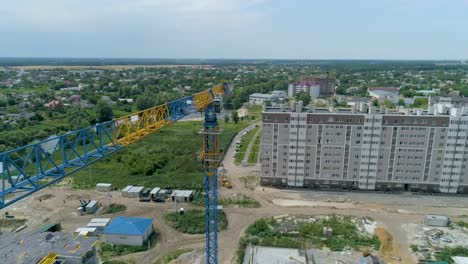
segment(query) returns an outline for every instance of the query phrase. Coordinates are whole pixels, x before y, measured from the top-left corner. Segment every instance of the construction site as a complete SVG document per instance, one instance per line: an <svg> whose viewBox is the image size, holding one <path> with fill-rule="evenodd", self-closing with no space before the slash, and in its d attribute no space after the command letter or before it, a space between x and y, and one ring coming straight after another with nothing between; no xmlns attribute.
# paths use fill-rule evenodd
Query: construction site
<svg viewBox="0 0 468 264"><path fill-rule="evenodd" d="M468 222L468 202L465 196L441 196L412 193L387 194L376 192L358 192L308 191L301 188L279 189L260 185L260 164L258 155L253 163L249 158L261 136L261 121L252 120L230 140L228 147L221 152L219 138L223 131L217 120L218 96L229 95L229 86L222 84L204 92L87 129L80 130L51 140L53 147L43 142L1 154L3 187L1 193L2 218L0 240L0 256L3 263L240 263L248 264L261 263L402 263L413 264L434 262L446 248L467 247L468 235L464 221ZM144 144L146 137L159 137L157 131L163 132L166 127L196 110L204 112L204 122L197 123L200 131L195 136L201 138L201 151L193 154L203 166L204 173L203 190L168 188L136 182L117 188L113 182L99 182L100 171L95 170L88 176L96 178L97 184L87 189L75 188L69 175L92 164L132 144ZM428 221L427 214L439 216L443 223L437 223L437 217Z"/></svg>

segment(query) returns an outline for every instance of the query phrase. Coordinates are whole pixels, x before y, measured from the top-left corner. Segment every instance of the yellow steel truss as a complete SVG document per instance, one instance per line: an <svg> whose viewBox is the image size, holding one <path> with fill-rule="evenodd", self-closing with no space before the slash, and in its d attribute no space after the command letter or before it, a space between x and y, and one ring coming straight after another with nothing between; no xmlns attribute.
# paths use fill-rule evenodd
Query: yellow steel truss
<svg viewBox="0 0 468 264"><path fill-rule="evenodd" d="M125 146L138 140L153 132L157 131L171 123L168 103L167 103L135 113L114 119L117 129L116 138L115 140L120 144ZM195 94L193 100L193 104L199 111L203 111L213 100L214 95L224 95L223 83L214 87Z"/></svg>
<svg viewBox="0 0 468 264"><path fill-rule="evenodd" d="M206 131L206 129L201 132L202 136L202 147L198 159L204 161L204 167L211 168L215 168L219 167L220 160L221 158L221 154L219 150L219 135L223 132L217 127ZM210 151L206 151L206 147L207 141L211 146Z"/></svg>
<svg viewBox="0 0 468 264"><path fill-rule="evenodd" d="M205 109L212 101L213 99L211 93L211 89L209 89L198 93L194 95L194 103L196 103L197 110L201 111Z"/></svg>
<svg viewBox="0 0 468 264"><path fill-rule="evenodd" d="M213 88L213 94L216 95L224 95L224 91L223 86L224 85L220 84L214 87Z"/></svg>
<svg viewBox="0 0 468 264"><path fill-rule="evenodd" d="M57 253L52 253L54 252L50 253L43 258L42 258L40 262L37 263L39 264L54 264L56 260L57 256Z"/></svg>
<svg viewBox="0 0 468 264"><path fill-rule="evenodd" d="M127 145L136 141L153 132L157 131L167 125L171 123L169 114L168 105L166 102L165 104L153 107L136 113L115 119L117 127L117 142L123 145Z"/></svg>

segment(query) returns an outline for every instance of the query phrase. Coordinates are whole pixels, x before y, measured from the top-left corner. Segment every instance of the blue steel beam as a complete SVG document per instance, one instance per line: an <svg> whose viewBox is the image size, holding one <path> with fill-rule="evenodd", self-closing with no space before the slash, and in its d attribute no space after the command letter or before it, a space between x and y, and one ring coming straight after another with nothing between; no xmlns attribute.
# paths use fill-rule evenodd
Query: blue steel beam
<svg viewBox="0 0 468 264"><path fill-rule="evenodd" d="M2 184L0 192L0 208L3 208L16 202L39 190L48 186L60 180L78 170L83 168L96 161L101 159L122 148L116 141L114 121L97 124L97 125L75 131L16 149L0 153L0 163L1 161L0 173L2 177Z"/></svg>
<svg viewBox="0 0 468 264"><path fill-rule="evenodd" d="M187 97L168 102L169 113L170 115L170 121L173 122L179 120L179 119L184 117L190 113L191 112L195 110L192 105L193 99L194 101L193 96L189 96Z"/></svg>
<svg viewBox="0 0 468 264"><path fill-rule="evenodd" d="M220 160L219 147L219 137L220 133L219 126L216 115L214 112L213 104L209 104L205 110L205 116L204 129L201 134L203 138L202 155L203 164L205 168L205 188L206 198L205 202L206 248L206 264L218 264L218 241L218 223L217 200L217 168L219 165Z"/></svg>

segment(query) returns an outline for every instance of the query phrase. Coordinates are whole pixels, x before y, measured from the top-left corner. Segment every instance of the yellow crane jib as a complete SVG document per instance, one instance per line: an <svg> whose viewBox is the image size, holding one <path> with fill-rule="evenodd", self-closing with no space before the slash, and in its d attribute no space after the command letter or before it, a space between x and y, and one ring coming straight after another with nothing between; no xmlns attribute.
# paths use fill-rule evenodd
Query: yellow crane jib
<svg viewBox="0 0 468 264"><path fill-rule="evenodd" d="M117 130L116 137L117 135L117 142L123 145L127 145L136 141L151 133L159 130L165 126L171 123L169 116L169 112L167 103L157 106L129 115L115 119Z"/></svg>

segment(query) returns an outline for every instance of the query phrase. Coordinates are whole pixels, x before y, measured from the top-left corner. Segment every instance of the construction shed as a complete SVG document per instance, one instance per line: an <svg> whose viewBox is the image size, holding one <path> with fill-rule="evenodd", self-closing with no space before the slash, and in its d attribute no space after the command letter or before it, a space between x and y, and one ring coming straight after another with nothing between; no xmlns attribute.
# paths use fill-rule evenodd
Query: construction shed
<svg viewBox="0 0 468 264"><path fill-rule="evenodd" d="M190 202L193 198L193 194L194 192L190 190L174 190L172 194L171 195L172 201L177 202Z"/></svg>
<svg viewBox="0 0 468 264"><path fill-rule="evenodd" d="M150 193L151 198L154 199L158 198L158 194L161 189L158 187L156 187L152 189Z"/></svg>
<svg viewBox="0 0 468 264"><path fill-rule="evenodd" d="M111 244L122 245L139 246L144 244L147 240L153 231L153 227L152 225L153 219L149 218L140 218L119 216L114 219L104 231L104 242Z"/></svg>
<svg viewBox="0 0 468 264"><path fill-rule="evenodd" d="M128 196L126 197L133 198L139 198L140 196L140 195L144 189L144 187L142 186L136 186L132 187L130 190L129 189L127 194Z"/></svg>
<svg viewBox="0 0 468 264"><path fill-rule="evenodd" d="M437 215L425 215L424 218L424 224L430 226L445 227L449 226L450 222L449 218L447 216Z"/></svg>
<svg viewBox="0 0 468 264"><path fill-rule="evenodd" d="M128 197L128 191L134 187L135 186L130 185L128 186L126 186L122 191L122 197Z"/></svg>
<svg viewBox="0 0 468 264"><path fill-rule="evenodd" d="M108 183L99 183L97 184L96 185L96 190L98 191L105 192L112 191L113 187L112 184Z"/></svg>

